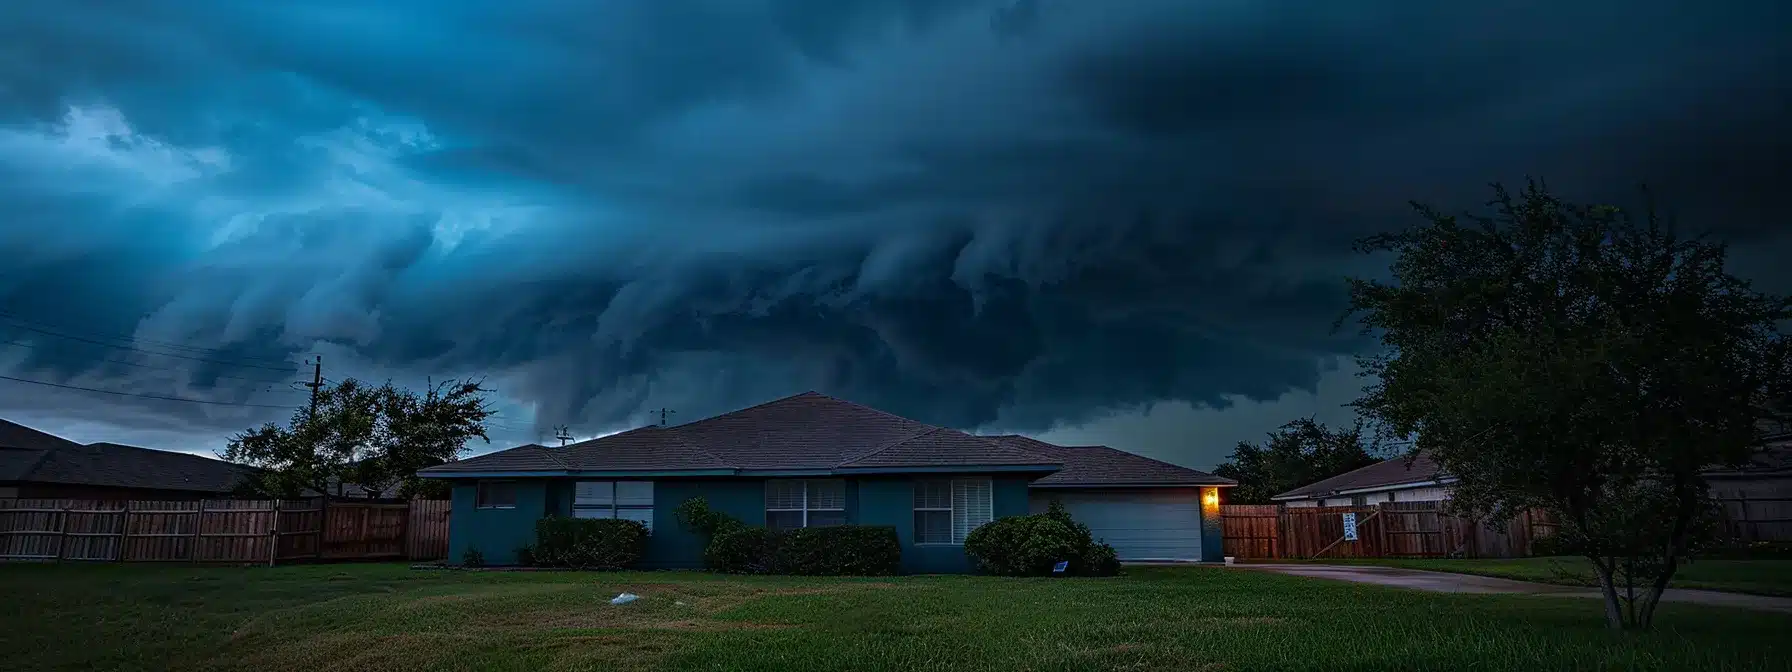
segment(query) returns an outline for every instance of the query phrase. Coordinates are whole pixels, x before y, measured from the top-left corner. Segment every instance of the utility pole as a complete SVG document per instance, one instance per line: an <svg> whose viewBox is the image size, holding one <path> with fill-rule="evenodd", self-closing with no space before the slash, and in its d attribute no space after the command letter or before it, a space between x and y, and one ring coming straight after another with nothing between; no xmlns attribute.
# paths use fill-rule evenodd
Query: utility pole
<svg viewBox="0 0 1792 672"><path fill-rule="evenodd" d="M675 412L663 407L660 410L660 419L659 426L663 427L667 425L667 418L668 414L675 414Z"/></svg>
<svg viewBox="0 0 1792 672"><path fill-rule="evenodd" d="M309 414L312 419L315 419L315 412L318 401L318 396L322 386L321 365L321 355L316 355L313 361L314 367L314 377L311 383L305 384L311 391L309 407Z"/></svg>
<svg viewBox="0 0 1792 672"><path fill-rule="evenodd" d="M574 438L569 432L569 426L561 426L556 429L556 438L559 439L561 447L564 447L568 441Z"/></svg>

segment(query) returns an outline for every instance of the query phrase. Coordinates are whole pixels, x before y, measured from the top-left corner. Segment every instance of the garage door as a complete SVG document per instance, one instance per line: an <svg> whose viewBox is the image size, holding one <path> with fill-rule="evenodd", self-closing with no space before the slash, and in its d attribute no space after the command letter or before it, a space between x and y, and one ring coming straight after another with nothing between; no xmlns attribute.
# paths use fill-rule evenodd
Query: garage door
<svg viewBox="0 0 1792 672"><path fill-rule="evenodd" d="M1044 513L1053 497L1062 502L1073 518L1089 527L1094 537L1113 546L1122 561L1167 560L1199 560L1201 556L1201 522L1198 490L1193 488L1120 491L1058 491L1036 490L1030 492L1030 509L1036 513Z"/></svg>

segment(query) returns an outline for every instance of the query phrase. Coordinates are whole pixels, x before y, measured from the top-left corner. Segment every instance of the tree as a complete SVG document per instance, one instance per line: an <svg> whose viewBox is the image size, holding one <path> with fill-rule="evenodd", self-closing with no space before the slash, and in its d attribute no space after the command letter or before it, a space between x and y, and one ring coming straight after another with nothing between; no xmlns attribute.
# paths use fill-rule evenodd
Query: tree
<svg viewBox="0 0 1792 672"><path fill-rule="evenodd" d="M1360 362L1376 379L1355 406L1387 436L1409 437L1456 481L1451 495L1455 507L1499 521L1530 507L1549 510L1561 520L1560 547L1589 558L1600 580L1609 626L1647 628L1662 592L1678 566L1709 536L1710 506L1702 469L1745 461L1758 442L1757 426L1787 389L1787 342L1775 324L1792 316L1788 300L1763 294L1726 272L1724 245L1676 235L1650 208L1638 219L1614 207L1569 205L1534 182L1516 197L1496 185L1493 216L1450 217L1416 204L1425 224L1359 241L1359 251L1393 254L1391 281L1352 279L1351 310L1367 333L1379 334L1385 350Z"/></svg>
<svg viewBox="0 0 1792 672"><path fill-rule="evenodd" d="M1363 424L1359 421L1350 428L1331 429L1311 418L1302 418L1283 425L1259 445L1240 441L1227 461L1215 469L1217 475L1238 481L1239 485L1231 491L1230 500L1242 504L1268 504L1273 496L1286 491L1375 463L1363 439Z"/></svg>
<svg viewBox="0 0 1792 672"><path fill-rule="evenodd" d="M488 440L483 421L492 414L484 403L483 390L477 381L447 381L433 386L421 396L388 383L376 388L351 379L319 389L314 407L297 411L286 426L269 423L234 436L221 458L263 469L255 485L268 494L291 497L307 489L333 496L333 483L352 483L361 486L374 499L393 492L407 495L430 492L430 486L419 482L415 475L417 470L457 459L470 438Z"/></svg>

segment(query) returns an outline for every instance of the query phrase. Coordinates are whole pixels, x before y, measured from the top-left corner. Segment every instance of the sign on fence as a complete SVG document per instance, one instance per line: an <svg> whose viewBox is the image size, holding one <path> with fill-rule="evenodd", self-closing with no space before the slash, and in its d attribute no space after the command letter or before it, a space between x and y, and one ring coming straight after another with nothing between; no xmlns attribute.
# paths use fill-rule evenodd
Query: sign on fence
<svg viewBox="0 0 1792 672"><path fill-rule="evenodd" d="M1357 520L1355 512L1346 512L1342 514L1343 534L1344 541L1355 541L1358 539L1357 530Z"/></svg>

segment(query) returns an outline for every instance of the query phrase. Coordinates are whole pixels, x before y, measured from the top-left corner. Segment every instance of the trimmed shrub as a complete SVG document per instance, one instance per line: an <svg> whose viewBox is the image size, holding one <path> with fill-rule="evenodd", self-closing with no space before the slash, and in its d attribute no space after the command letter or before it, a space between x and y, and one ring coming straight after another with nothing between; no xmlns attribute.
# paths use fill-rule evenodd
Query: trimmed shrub
<svg viewBox="0 0 1792 672"><path fill-rule="evenodd" d="M584 519L560 516L548 516L538 521L536 526L537 540L532 552L534 562L542 566L600 570L617 570L630 568L639 563L645 552L648 535L647 527L639 521L612 519Z"/></svg>
<svg viewBox="0 0 1792 672"><path fill-rule="evenodd" d="M739 526L720 530L711 538L704 552L705 565L713 571L737 574L759 574L771 572L777 535L763 527L749 526Z"/></svg>
<svg viewBox="0 0 1792 672"><path fill-rule="evenodd" d="M1054 500L1047 513L1002 518L979 527L971 532L965 540L965 551L983 572L1005 576L1048 576L1057 562L1069 562L1068 573L1086 576L1109 576L1119 573L1119 564L1114 549L1109 545L1095 542L1088 527L1076 521Z"/></svg>
<svg viewBox="0 0 1792 672"><path fill-rule="evenodd" d="M462 561L462 566L472 568L479 568L485 565L483 553L479 550L475 548L468 548L463 552Z"/></svg>
<svg viewBox="0 0 1792 672"><path fill-rule="evenodd" d="M895 528L870 526L834 526L790 530L777 535L772 566L775 573L799 575L845 575L878 576L897 574L900 569L900 547Z"/></svg>

